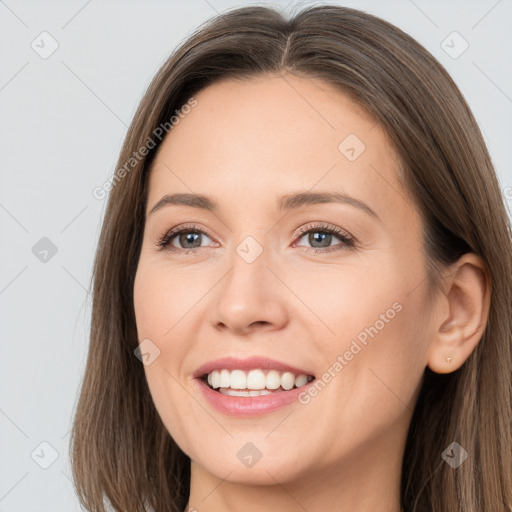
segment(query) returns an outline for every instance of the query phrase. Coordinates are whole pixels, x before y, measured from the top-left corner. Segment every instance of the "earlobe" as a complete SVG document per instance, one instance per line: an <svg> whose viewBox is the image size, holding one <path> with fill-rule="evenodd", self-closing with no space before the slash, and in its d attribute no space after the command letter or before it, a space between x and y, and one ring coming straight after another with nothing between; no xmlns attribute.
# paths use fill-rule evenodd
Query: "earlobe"
<svg viewBox="0 0 512 512"><path fill-rule="evenodd" d="M477 346L483 335L487 321L490 304L491 286L490 276L482 259L474 253L467 253L451 266L444 280L443 291L439 291L439 301L436 306L439 313L438 325L434 325L434 334L430 344L428 362L428 366L433 372L442 374L453 372L461 367Z"/></svg>

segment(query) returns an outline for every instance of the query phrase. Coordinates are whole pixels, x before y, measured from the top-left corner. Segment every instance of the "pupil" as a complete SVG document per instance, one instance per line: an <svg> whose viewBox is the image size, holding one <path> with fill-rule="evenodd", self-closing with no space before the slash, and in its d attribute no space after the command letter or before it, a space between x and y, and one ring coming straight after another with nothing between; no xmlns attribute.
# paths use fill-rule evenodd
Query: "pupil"
<svg viewBox="0 0 512 512"><path fill-rule="evenodd" d="M309 237L309 241L312 246L314 241L315 243L319 238L324 241L325 241L326 237L329 242L331 240L327 237L331 237L331 235L326 233L322 234L320 233L322 232L312 232ZM320 247L327 247L324 245ZM321 236L316 236L319 235ZM329 245L328 243L327 246Z"/></svg>
<svg viewBox="0 0 512 512"><path fill-rule="evenodd" d="M189 242L189 241L193 243L193 237L196 237L196 239L200 236L199 234L189 233L183 233L180 237L180 244L186 248L190 248L185 245ZM192 237L192 239L189 238Z"/></svg>

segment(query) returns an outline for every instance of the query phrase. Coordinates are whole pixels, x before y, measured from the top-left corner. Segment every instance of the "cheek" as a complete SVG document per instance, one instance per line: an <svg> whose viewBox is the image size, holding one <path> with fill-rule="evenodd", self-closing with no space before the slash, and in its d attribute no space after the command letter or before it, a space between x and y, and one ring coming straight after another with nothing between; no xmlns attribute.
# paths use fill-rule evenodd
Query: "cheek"
<svg viewBox="0 0 512 512"><path fill-rule="evenodd" d="M187 324L193 317L193 306L198 300L195 293L183 293L185 284L179 272L171 272L162 268L161 264L154 262L142 260L137 271L134 284L134 304L137 332L139 343L145 343L150 340L149 346L158 354L150 365L145 365L146 377L157 408L160 408L160 398L171 396L175 399L183 399L179 394L179 387L175 379L181 380L184 376L183 363L187 358L190 346L188 342L190 336L186 331L191 329ZM193 284L190 290L194 290Z"/></svg>
<svg viewBox="0 0 512 512"><path fill-rule="evenodd" d="M327 417L332 421L325 421L324 436L331 440L329 452L325 454L326 461L353 447L359 449L385 432L405 433L407 415L412 412L426 364L426 340L423 331L422 320L424 304L419 295L409 294L410 288L383 287L378 294L360 292L344 295L340 303L343 307L336 317L331 317L331 325L337 334L328 340L322 337L319 351L322 355L324 373L320 376L317 393L302 397L302 402L309 411L309 417Z"/></svg>
<svg viewBox="0 0 512 512"><path fill-rule="evenodd" d="M337 396L352 395L369 407L378 407L412 401L426 366L428 342L428 311L429 305L426 301L426 282L421 280L421 260L411 257L407 267L399 259L377 262L380 264L362 265L356 264L315 282L321 286L313 287L313 276L301 285L304 293L309 289L308 303L313 304L319 327L317 339L319 359L325 369L342 377L332 379Z"/></svg>
<svg viewBox="0 0 512 512"><path fill-rule="evenodd" d="M145 261L140 261L134 284L134 306L139 337L146 337L165 338L173 335L171 331L186 318L187 314L205 293L204 284L196 273L175 268L168 268L163 262L153 262L149 258Z"/></svg>
<svg viewBox="0 0 512 512"><path fill-rule="evenodd" d="M158 354L150 364L144 366L145 374L151 396L156 409L167 430L175 440L179 440L180 447L189 455L188 447L195 445L189 438L189 429L185 428L189 421L187 414L191 407L190 396L183 388L180 375L181 363L186 356L187 343L179 343L180 339L186 340L183 330L185 321L179 322L190 308L182 298L183 290L175 278L176 273L172 273L172 280L169 272L165 272L157 263L141 260L134 282L134 305L138 338L140 343L148 339L157 347ZM170 346L172 340L172 351Z"/></svg>
<svg viewBox="0 0 512 512"><path fill-rule="evenodd" d="M152 355L151 364L145 364L144 367L149 386L157 407L159 398L163 394L163 386L170 384L171 377L165 371L175 374L172 364L180 360L179 349L179 344L173 343L173 350L170 352L167 340L169 336L173 334L172 329L176 321L174 312L178 303L173 296L172 289L163 274L157 270L158 265L145 264L142 260L137 270L134 285L134 305L137 333L139 343L147 344Z"/></svg>

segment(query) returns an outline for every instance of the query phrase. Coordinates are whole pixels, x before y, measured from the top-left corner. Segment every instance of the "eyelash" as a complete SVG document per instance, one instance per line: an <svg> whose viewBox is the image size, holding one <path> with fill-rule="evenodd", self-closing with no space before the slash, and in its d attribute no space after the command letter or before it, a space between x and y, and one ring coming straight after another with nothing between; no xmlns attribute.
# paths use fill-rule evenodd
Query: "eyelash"
<svg viewBox="0 0 512 512"><path fill-rule="evenodd" d="M355 240L345 232L339 228L332 226L321 224L316 225L309 225L304 227L297 233L296 238L300 239L306 234L310 232L315 232L326 233L337 237L343 242L337 246L322 249L311 247L303 247L307 252L322 253L327 253L348 250L355 248ZM192 249L181 249L170 246L169 245L173 238L182 233L199 233L211 238L205 231L192 224L193 225L180 226L180 229L173 228L162 236L157 242L157 246L162 250L166 250L175 253L180 253L185 254L196 253L205 247L200 247Z"/></svg>

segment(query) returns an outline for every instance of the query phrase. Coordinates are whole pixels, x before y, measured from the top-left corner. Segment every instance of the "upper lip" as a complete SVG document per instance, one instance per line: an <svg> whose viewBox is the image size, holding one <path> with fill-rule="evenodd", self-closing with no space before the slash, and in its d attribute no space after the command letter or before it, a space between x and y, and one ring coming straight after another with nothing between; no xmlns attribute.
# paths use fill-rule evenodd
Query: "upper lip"
<svg viewBox="0 0 512 512"><path fill-rule="evenodd" d="M225 357L210 361L202 365L195 371L193 375L195 378L199 378L206 374L208 374L214 370L228 369L229 370L239 369L243 370L260 369L272 369L280 371L288 371L297 375L313 375L311 371L302 369L279 361L262 356L252 356L244 359L237 357Z"/></svg>

